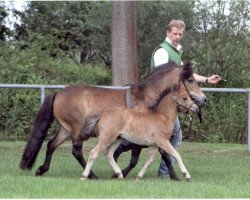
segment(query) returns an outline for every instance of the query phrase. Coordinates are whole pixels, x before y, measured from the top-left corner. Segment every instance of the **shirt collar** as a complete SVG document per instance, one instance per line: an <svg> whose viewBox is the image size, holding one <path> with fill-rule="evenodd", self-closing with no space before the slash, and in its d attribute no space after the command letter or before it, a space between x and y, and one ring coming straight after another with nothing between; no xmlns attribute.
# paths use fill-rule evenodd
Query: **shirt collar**
<svg viewBox="0 0 250 200"><path fill-rule="evenodd" d="M177 46L176 48L174 45L173 45L168 37L166 37L165 41L172 45L174 47L179 51L180 51L182 47L179 43Z"/></svg>

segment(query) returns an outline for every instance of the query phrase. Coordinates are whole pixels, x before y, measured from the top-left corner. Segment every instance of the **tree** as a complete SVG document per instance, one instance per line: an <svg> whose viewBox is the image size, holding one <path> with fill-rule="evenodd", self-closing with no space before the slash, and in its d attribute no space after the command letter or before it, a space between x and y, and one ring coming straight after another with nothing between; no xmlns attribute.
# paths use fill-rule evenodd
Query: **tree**
<svg viewBox="0 0 250 200"><path fill-rule="evenodd" d="M10 29L6 26L6 22L5 21L8 16L8 13L6 8L4 2L0 2L0 40L5 41L7 36L11 35L10 34Z"/></svg>
<svg viewBox="0 0 250 200"><path fill-rule="evenodd" d="M131 1L130 2L124 1L112 1L113 8L112 15L112 63L113 81L113 85L120 85L133 84L138 82L138 64L137 59L138 61L137 50L137 2Z"/></svg>
<svg viewBox="0 0 250 200"><path fill-rule="evenodd" d="M24 41L25 45L32 43L36 41L39 42L42 49L47 51L54 57L62 57L67 56L74 59L79 63L90 61L102 61L106 64L110 63L107 56L103 56L104 53L97 50L99 46L101 35L106 35L107 38L110 34L107 33L106 23L105 22L102 28L101 23L102 18L99 18L99 23L92 20L97 18L97 16L101 17L105 13L102 9L104 8L108 10L110 6L105 2L81 2L83 1L75 2L39 2L31 1L28 10L24 13L18 13L22 20L22 24L17 26L17 30L16 39ZM97 42L96 38L100 39ZM103 40L105 41L111 41L110 40ZM110 47L106 45L107 48Z"/></svg>

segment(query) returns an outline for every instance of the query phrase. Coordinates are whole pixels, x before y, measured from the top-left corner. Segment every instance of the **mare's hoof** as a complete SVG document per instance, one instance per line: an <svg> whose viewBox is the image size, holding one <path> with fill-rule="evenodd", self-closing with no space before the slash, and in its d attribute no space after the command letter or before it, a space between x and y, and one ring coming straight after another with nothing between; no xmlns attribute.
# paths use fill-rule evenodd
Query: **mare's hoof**
<svg viewBox="0 0 250 200"><path fill-rule="evenodd" d="M93 175L89 175L88 178L94 180L98 180L98 178L94 173Z"/></svg>
<svg viewBox="0 0 250 200"><path fill-rule="evenodd" d="M171 181L179 181L181 180L177 177L171 177Z"/></svg>
<svg viewBox="0 0 250 200"><path fill-rule="evenodd" d="M113 179L117 179L118 178L117 174L114 173L112 176Z"/></svg>
<svg viewBox="0 0 250 200"><path fill-rule="evenodd" d="M43 170L42 167L39 167L36 172L36 176L42 176L46 171Z"/></svg>
<svg viewBox="0 0 250 200"><path fill-rule="evenodd" d="M186 178L187 182L192 182L192 178L187 178L187 180Z"/></svg>

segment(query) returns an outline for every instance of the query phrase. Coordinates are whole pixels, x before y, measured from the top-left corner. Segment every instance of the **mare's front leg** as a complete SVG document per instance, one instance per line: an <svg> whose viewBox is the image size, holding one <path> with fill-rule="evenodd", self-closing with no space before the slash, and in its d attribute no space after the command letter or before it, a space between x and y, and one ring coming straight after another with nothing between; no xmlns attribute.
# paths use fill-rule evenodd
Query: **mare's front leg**
<svg viewBox="0 0 250 200"><path fill-rule="evenodd" d="M162 157L162 158L166 164L167 167L169 172L169 175L171 179L172 180L176 181L180 181L180 180L176 174L175 169L174 171L174 167L171 162L171 158L169 154L165 151L163 149L159 148L159 151Z"/></svg>
<svg viewBox="0 0 250 200"><path fill-rule="evenodd" d="M127 151L132 150L131 153L131 157L129 165L123 170L122 171L123 176L126 177L133 168L137 165L142 148L142 146L132 143L126 140L124 140L115 151L114 155L114 159L117 163L118 158L122 153ZM116 176L115 174L111 177L116 178Z"/></svg>
<svg viewBox="0 0 250 200"><path fill-rule="evenodd" d="M152 163L154 159L155 155L157 151L157 147L153 146L152 146L148 148L148 158L144 166L141 171L140 171L136 177L136 180L138 180L142 179L143 176Z"/></svg>

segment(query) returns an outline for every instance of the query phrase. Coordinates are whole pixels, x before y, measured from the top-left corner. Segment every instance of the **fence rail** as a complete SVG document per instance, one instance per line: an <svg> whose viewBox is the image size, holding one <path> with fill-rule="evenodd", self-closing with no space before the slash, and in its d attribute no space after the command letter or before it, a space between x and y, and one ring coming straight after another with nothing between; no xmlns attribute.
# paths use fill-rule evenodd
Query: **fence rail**
<svg viewBox="0 0 250 200"><path fill-rule="evenodd" d="M43 103L45 96L45 90L48 89L61 89L65 87L67 85L42 85L24 84L0 84L0 88L10 88L29 89L40 89L40 94L41 104ZM245 89L239 88L202 88L202 91L207 92L217 92L236 93L246 93L248 96L248 138L248 150L250 153L250 88ZM115 86L99 86L102 87L111 88L116 89L120 89L125 88L127 87Z"/></svg>

